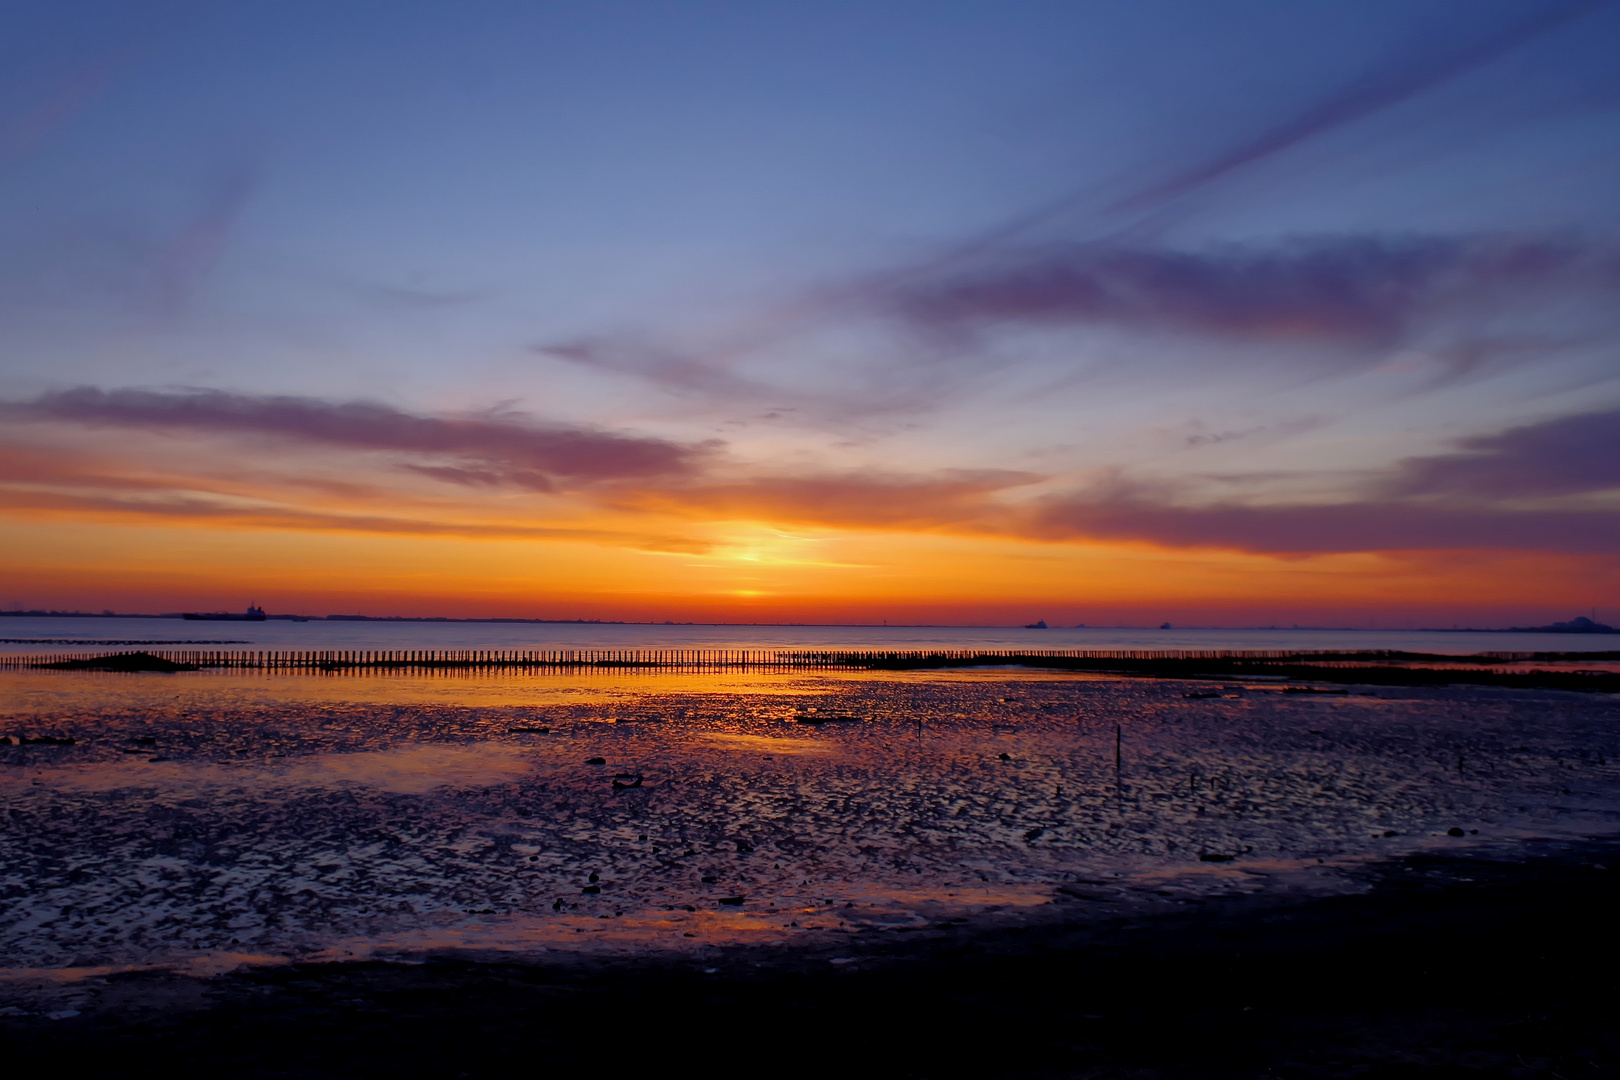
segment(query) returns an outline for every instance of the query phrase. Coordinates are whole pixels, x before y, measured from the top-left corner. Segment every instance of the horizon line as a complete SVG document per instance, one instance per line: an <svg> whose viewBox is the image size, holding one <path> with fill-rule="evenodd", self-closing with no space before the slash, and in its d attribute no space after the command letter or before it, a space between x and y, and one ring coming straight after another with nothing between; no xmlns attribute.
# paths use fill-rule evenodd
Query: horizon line
<svg viewBox="0 0 1620 1080"><path fill-rule="evenodd" d="M1480 627L1474 626L1428 627L1298 625L1250 625L1182 624L1091 624L1053 625L1013 624L901 623L735 622L711 622L660 620L623 620L497 616L418 616L345 614L313 615L286 613L266 616L265 621L284 622L303 621L364 622L484 623L554 625L736 627L809 627L833 629L928 629L1127 630L1192 631L1196 630L1342 632L1368 633L1387 632L1446 633L1546 632L1559 622L1540 627ZM186 612L138 613L67 611L38 609L18 610L0 610L0 617L117 618L182 619ZM1587 617L1578 615L1567 621L1571 623Z"/></svg>

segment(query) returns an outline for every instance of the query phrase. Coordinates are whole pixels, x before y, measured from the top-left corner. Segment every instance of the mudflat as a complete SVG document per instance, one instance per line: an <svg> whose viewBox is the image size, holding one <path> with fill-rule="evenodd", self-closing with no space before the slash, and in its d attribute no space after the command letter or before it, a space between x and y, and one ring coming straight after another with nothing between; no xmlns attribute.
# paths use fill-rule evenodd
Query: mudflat
<svg viewBox="0 0 1620 1080"><path fill-rule="evenodd" d="M1600 1077L1620 1073L1620 950L1610 929L1620 894L1620 844L1600 841L1531 845L1514 861L1464 855L1415 855L1366 865L1357 873L1365 891L1335 896L1223 898L1163 913L1122 918L1067 918L1061 908L994 930L944 927L856 935L836 956L738 945L700 966L685 958L586 958L550 963L506 963L444 955L410 963L336 962L249 969L209 979L143 971L105 977L75 1016L11 1015L0 1021L5 1060L28 1071L104 1071L109 1075L281 1077L494 1076L746 1071L788 1076L1363 1077Z"/></svg>
<svg viewBox="0 0 1620 1080"><path fill-rule="evenodd" d="M1612 920L1620 851L1620 701L1605 695L1474 687L1309 686L986 671L613 682L272 678L46 672L10 676L0 849L0 1026L8 1061L132 1074L276 1076L516 1075L661 1069L963 1076L1596 1075L1615 1067Z"/></svg>

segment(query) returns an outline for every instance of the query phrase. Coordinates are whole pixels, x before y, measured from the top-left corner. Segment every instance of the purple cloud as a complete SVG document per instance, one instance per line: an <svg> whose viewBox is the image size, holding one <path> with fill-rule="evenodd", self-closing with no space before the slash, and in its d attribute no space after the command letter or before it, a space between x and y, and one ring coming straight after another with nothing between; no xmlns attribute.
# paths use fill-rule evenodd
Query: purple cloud
<svg viewBox="0 0 1620 1080"><path fill-rule="evenodd" d="M1171 547L1203 547L1276 554L1441 550L1516 550L1598 554L1620 553L1620 512L1609 510L1518 511L1494 508L1456 508L1390 500L1322 505L1216 505L1187 507L1124 499L1094 501L1079 497L1047 501L1032 522L1032 535L1047 540L1114 540L1141 541Z"/></svg>
<svg viewBox="0 0 1620 1080"><path fill-rule="evenodd" d="M1292 240L1276 246L1230 246L1199 252L1086 245L1049 248L1002 261L1001 266L940 282L913 286L897 299L901 316L922 329L959 330L995 323L1108 324L1231 337L1298 339L1372 345L1399 339L1419 317L1472 308L1502 298L1503 292L1545 288L1613 294L1620 285L1620 255L1605 247L1538 239L1328 237Z"/></svg>
<svg viewBox="0 0 1620 1080"><path fill-rule="evenodd" d="M503 483L547 491L555 481L598 482L682 474L694 471L713 444L690 445L583 428L529 423L510 416L447 417L412 414L381 404L362 402L334 403L306 397L243 395L214 390L159 391L83 387L45 394L33 401L0 405L0 417L22 421L55 421L91 426L258 436L364 451L388 451L453 459L455 464L435 467L409 466L445 481L463 484Z"/></svg>
<svg viewBox="0 0 1620 1080"><path fill-rule="evenodd" d="M946 470L932 474L858 473L807 475L772 474L731 482L671 486L663 489L631 492L620 503L628 507L773 521L805 522L868 529L982 527L983 523L1006 515L993 504L996 495L1045 480L1042 474L1011 470L982 469L978 470Z"/></svg>
<svg viewBox="0 0 1620 1080"><path fill-rule="evenodd" d="M1406 459L1387 489L1395 495L1444 496L1484 499L1566 495L1620 489L1620 409L1562 417L1541 423L1512 428L1501 433L1462 440L1459 445L1463 453Z"/></svg>
<svg viewBox="0 0 1620 1080"><path fill-rule="evenodd" d="M601 371L635 375L679 393L701 393L723 398L755 396L780 392L750 381L724 369L724 362L747 351L735 343L724 350L712 350L700 358L627 341L582 340L571 342L534 345L529 348L534 354Z"/></svg>
<svg viewBox="0 0 1620 1080"><path fill-rule="evenodd" d="M1178 291L1174 278L1209 276L1198 255L1115 249L1112 261L1125 278L1160 280L1116 281L1126 295L1112 295L1086 264L1110 245L1030 255L1010 264L1003 257L1008 246L1079 211L1089 212L1091 235L1113 235L1135 217L1136 236L1144 235L1140 218L1304 143L1391 108L1468 74L1611 3L1615 0L1576 0L1548 7L1482 35L1454 35L1448 47L1390 62L1251 138L1237 141L1204 160L1101 206L1091 186L1032 206L921 259L823 287L708 345L670 352L605 341L550 343L533 348L541 355L645 380L670 391L758 401L780 393L727 371L727 362L842 320L893 311L931 331L956 330L995 319L1075 320L1089 307L1093 318L1135 322L1145 319L1204 331L1377 338L1401 324L1400 297L1334 296L1331 291L1336 273L1353 275L1353 268L1314 265L1315 280L1286 282L1285 266L1266 266L1264 256L1251 253L1247 286L1272 293L1226 312L1215 309L1216 295L1199 296L1195 283L1184 282L1186 307L1131 292ZM921 374L931 387L904 386L875 400L870 390L826 405L841 414L908 410L947 396L937 363ZM1391 247L1385 258L1423 261L1423 253L1370 239L1363 245ZM1397 293L1402 268L1389 265L1384 286ZM1276 287L1294 285L1293 304ZM1422 267L1408 266L1404 273L1418 275ZM897 381L916 383L902 370Z"/></svg>
<svg viewBox="0 0 1620 1080"><path fill-rule="evenodd" d="M1136 540L1177 547L1211 547L1270 553L1495 549L1607 554L1620 552L1620 509L1573 507L1527 510L1511 505L1510 500L1595 493L1620 489L1620 410L1563 417L1460 441L1462 453L1406 458L1372 496L1364 500L1324 505L1261 505L1228 503L1194 506L1174 505L1160 493L1127 483L1041 501L1031 523L1032 535L1051 540L1082 539Z"/></svg>
<svg viewBox="0 0 1620 1080"><path fill-rule="evenodd" d="M678 535L544 526L513 522L464 519L437 520L381 514L339 513L299 507L263 506L250 508L193 495L126 497L115 491L47 492L9 489L0 484L0 509L96 518L109 517L165 522L201 523L230 528L420 536L581 541L647 550L701 554L712 550L713 544L706 540Z"/></svg>

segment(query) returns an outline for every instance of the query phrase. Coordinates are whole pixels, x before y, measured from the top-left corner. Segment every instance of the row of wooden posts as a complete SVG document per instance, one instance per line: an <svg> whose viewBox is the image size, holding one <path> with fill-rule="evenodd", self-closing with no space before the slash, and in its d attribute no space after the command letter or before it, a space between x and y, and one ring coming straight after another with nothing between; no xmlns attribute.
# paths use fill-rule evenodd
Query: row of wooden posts
<svg viewBox="0 0 1620 1080"><path fill-rule="evenodd" d="M506 650L151 650L142 652L176 663L202 667L270 670L297 669L320 670L414 668L647 668L707 670L730 669L862 669L878 666L947 664L954 660L978 662L1064 659L1123 660L1282 660L1313 657L1344 657L1348 654L1319 650L1026 650L869 650L625 649ZM117 654L117 649L91 652L64 652L45 654L0 654L0 667L16 668L95 659ZM1353 654L1360 661L1388 654L1376 651Z"/></svg>

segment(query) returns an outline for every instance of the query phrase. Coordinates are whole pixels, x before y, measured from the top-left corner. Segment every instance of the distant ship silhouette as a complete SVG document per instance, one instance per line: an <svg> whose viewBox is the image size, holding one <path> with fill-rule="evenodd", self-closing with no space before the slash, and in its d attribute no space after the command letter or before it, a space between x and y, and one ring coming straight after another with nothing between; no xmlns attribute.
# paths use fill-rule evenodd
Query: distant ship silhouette
<svg viewBox="0 0 1620 1080"><path fill-rule="evenodd" d="M265 621L267 616L264 610L250 603L245 613L239 614L224 612L203 613L189 612L183 613L182 617L187 620L218 621Z"/></svg>

